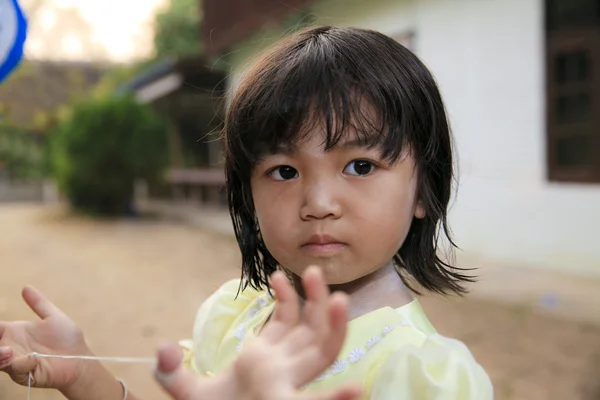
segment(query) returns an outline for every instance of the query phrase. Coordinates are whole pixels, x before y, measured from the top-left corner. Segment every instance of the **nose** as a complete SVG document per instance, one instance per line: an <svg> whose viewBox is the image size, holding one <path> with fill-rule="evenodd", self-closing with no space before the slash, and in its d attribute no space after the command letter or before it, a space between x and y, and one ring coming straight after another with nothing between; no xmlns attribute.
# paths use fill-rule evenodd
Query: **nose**
<svg viewBox="0 0 600 400"><path fill-rule="evenodd" d="M342 208L339 199L339 194L334 183L330 181L311 182L305 187L304 194L303 204L300 210L300 216L302 220L310 220L331 218L336 219L342 217Z"/></svg>

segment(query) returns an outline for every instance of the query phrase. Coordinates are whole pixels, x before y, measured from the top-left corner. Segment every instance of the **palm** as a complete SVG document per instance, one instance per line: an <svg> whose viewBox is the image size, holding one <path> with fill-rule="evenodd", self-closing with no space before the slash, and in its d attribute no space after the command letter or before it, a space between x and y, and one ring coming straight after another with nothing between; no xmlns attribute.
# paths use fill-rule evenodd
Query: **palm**
<svg viewBox="0 0 600 400"><path fill-rule="evenodd" d="M82 333L72 320L54 306L38 292L31 288L26 288L23 293L25 300L29 305L42 319L34 322L0 322L0 346L9 349L11 355L4 362L0 356L0 369L8 373L15 382L24 385L28 383L28 377L31 372L33 379L33 386L58 388L68 386L75 377L82 366L81 361L71 360L36 358L28 357L30 353L70 355L86 350Z"/></svg>
<svg viewBox="0 0 600 400"><path fill-rule="evenodd" d="M341 349L346 333L346 302L343 296L330 296L320 271L312 269L304 277L304 284L308 299L305 305L302 317L300 317L298 299L284 276L280 274L273 276L272 283L278 301L273 316L258 337L242 350L232 368L213 379L197 379L188 372L177 368L178 357L167 348L159 352L158 378L168 393L176 400L222 399L251 400L343 400L357 399L361 389L349 386L325 394L321 393L316 394L303 392L300 388L322 373L335 359ZM164 372L168 372L172 375L165 379Z"/></svg>
<svg viewBox="0 0 600 400"><path fill-rule="evenodd" d="M241 388L240 392L246 394L248 400L265 400L292 399L296 400L323 399L348 399L355 398L357 392L352 388L342 389L330 394L310 394L299 391L300 387L316 378L333 362L341 349L346 333L346 302L344 297L329 294L320 270L310 268L302 280L307 298L301 317L298 297L281 274L271 281L277 294L278 303L272 318L260 334L240 355L234 367ZM267 380L271 380L271 385L263 385Z"/></svg>

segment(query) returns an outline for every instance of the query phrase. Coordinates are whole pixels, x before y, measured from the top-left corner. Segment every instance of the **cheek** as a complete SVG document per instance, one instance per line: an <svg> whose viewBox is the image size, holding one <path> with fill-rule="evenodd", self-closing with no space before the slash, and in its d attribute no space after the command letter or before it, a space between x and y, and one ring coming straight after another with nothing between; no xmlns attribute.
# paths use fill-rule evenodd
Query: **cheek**
<svg viewBox="0 0 600 400"><path fill-rule="evenodd" d="M270 254L274 257L277 262L283 265L292 265L292 256L294 253L294 249L289 238L294 236L295 225L290 222L289 218L286 219L281 217L282 213L278 213L275 207L268 207L263 214L259 215L258 220L263 241Z"/></svg>
<svg viewBox="0 0 600 400"><path fill-rule="evenodd" d="M270 191L266 191L258 185L253 188L253 198L258 222L263 239L270 252L275 256L285 244L281 239L292 233L295 228L293 221L294 214L291 208L292 200L287 197L285 193Z"/></svg>
<svg viewBox="0 0 600 400"><path fill-rule="evenodd" d="M399 247L405 238L410 228L413 217L412 208L394 203L383 204L375 211L378 215L374 215L372 220L378 223L372 227L375 232L371 240L377 240L389 245L390 241L395 246Z"/></svg>
<svg viewBox="0 0 600 400"><path fill-rule="evenodd" d="M362 235L366 240L370 242L370 247L376 251L385 252L395 252L400 247L407 235L413 219L415 202L414 190L407 190L406 187L398 187L397 182L396 185L386 185L387 189L376 193L369 195L367 200L369 207L363 207L364 213L361 218L364 222Z"/></svg>
<svg viewBox="0 0 600 400"><path fill-rule="evenodd" d="M277 212L276 206L266 208L261 211L263 212L257 210L257 217L261 233L263 238L267 245L269 245L273 238L277 238L280 234L281 231L285 230L285 221L282 221Z"/></svg>

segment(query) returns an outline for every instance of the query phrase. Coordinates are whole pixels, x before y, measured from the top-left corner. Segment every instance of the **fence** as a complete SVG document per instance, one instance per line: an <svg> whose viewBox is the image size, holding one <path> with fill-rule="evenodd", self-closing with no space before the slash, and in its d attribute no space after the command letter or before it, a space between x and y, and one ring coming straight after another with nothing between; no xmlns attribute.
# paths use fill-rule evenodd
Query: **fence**
<svg viewBox="0 0 600 400"><path fill-rule="evenodd" d="M12 182L0 180L0 203L13 202L41 202L48 203L58 201L58 191L55 186L54 183L45 181L21 182Z"/></svg>

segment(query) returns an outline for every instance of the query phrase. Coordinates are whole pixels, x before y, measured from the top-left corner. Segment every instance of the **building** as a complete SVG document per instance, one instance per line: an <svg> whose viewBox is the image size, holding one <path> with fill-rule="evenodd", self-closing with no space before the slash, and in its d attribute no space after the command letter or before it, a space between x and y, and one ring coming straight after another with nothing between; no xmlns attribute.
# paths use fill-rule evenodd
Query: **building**
<svg viewBox="0 0 600 400"><path fill-rule="evenodd" d="M95 63L62 61L24 60L0 87L0 120L33 130L44 132L55 122L61 109L90 91L103 77L110 66Z"/></svg>
<svg viewBox="0 0 600 400"><path fill-rule="evenodd" d="M221 163L222 157L222 147L217 135L223 116L223 97L225 77L224 73L210 67L202 57L191 57L177 60L164 59L146 69L129 81L117 88L117 93L133 95L139 102L150 105L168 121L171 156L171 164L166 174L166 187L154 187L149 189L153 197L188 201L200 205L225 208L226 202L224 189L225 177Z"/></svg>
<svg viewBox="0 0 600 400"><path fill-rule="evenodd" d="M431 69L439 83L446 102L455 137L459 162L458 191L450 215L451 225L463 254L507 264L557 269L576 274L600 276L600 246L597 241L597 228L600 222L600 3L596 0L452 0L204 0L204 32L207 49L214 55L226 57L233 75L229 85L234 86L249 58L299 24L309 23L360 27L378 30L401 41L413 50Z"/></svg>

